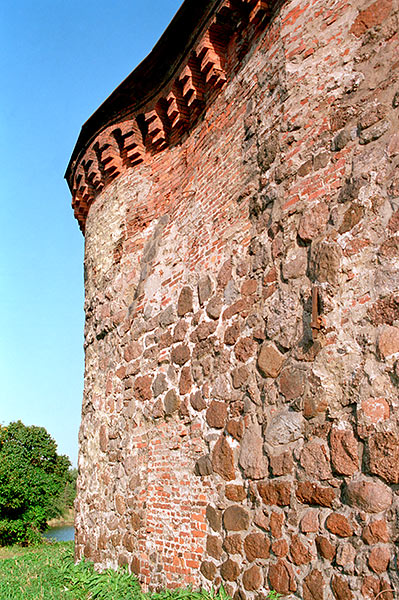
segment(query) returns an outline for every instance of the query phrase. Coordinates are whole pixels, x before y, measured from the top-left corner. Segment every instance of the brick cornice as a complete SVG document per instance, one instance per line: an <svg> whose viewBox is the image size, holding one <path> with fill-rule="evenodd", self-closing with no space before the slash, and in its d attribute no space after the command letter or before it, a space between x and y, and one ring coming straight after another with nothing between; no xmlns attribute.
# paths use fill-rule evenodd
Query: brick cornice
<svg viewBox="0 0 399 600"><path fill-rule="evenodd" d="M116 89L88 120L83 126L68 165L65 176L72 194L72 207L83 233L89 208L98 194L112 181L128 169L144 162L146 158L178 142L183 134L191 129L200 115L213 100L230 77L237 61L232 60L232 46L236 47L236 55L242 54L246 47L245 41L258 34L269 22L271 10L277 4L276 0L186 0L150 54Z"/></svg>

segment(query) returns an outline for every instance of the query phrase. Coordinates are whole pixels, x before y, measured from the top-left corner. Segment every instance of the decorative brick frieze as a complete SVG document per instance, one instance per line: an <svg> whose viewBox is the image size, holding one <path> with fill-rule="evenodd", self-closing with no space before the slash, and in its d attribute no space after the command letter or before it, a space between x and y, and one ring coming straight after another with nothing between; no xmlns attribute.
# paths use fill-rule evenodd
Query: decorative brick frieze
<svg viewBox="0 0 399 600"><path fill-rule="evenodd" d="M156 94L156 98L147 104L144 114L144 134L137 121L141 112L135 110L134 105L125 107L132 113L133 118L112 125L99 132L88 150L80 147L78 157L68 169L67 178L72 192L74 211L83 233L88 210L93 200L102 189L127 169L145 161L146 151L151 153L163 150L173 141L193 124L201 112L205 109L207 101L214 97L213 92L218 90L227 80L233 64L228 64L228 54L232 55L229 38L236 32L235 41L251 35L252 22L262 23L270 11L269 5L263 1L237 0L233 3L228 0L223 2L215 2L212 16L208 22L207 28L203 31L178 72L174 74L173 84L165 83L162 92ZM239 19L231 20L233 15L239 15ZM272 8L275 0L269 0ZM96 162L93 153L98 157ZM170 137L172 130L175 135Z"/></svg>
<svg viewBox="0 0 399 600"><path fill-rule="evenodd" d="M165 122L165 118L161 119L162 110L160 105L153 110L145 114L144 119L147 129L147 133L146 140L148 137L148 145L155 150L163 150L167 145L167 132Z"/></svg>
<svg viewBox="0 0 399 600"><path fill-rule="evenodd" d="M188 106L183 97L182 86L176 83L166 97L167 109L167 114L170 124L171 131L173 130L186 127L189 120L189 115Z"/></svg>
<svg viewBox="0 0 399 600"><path fill-rule="evenodd" d="M121 158L124 166L127 167L134 166L143 162L145 151L141 133L136 120L132 119L118 123L118 128L113 129L113 134L118 144Z"/></svg>
<svg viewBox="0 0 399 600"><path fill-rule="evenodd" d="M216 86L222 84L226 79L226 74L222 65L222 59L225 49L217 35L213 33L212 28L211 28L205 32L205 33L198 43L195 48L195 53L200 65L200 70L205 80L206 84L210 84Z"/></svg>
<svg viewBox="0 0 399 600"><path fill-rule="evenodd" d="M202 103L204 99L204 84L195 58L191 58L180 74L178 79L182 87L182 95L184 100L190 109L193 105L198 107L198 103Z"/></svg>
<svg viewBox="0 0 399 600"><path fill-rule="evenodd" d="M98 192L104 187L103 180L101 172L99 168L98 157L97 153L93 147L88 150L82 163L85 173L85 178L89 186Z"/></svg>
<svg viewBox="0 0 399 600"><path fill-rule="evenodd" d="M268 1L262 0L246 0L246 4L248 5L250 11L249 15L249 19L251 22L260 23L264 18L270 14L270 5Z"/></svg>

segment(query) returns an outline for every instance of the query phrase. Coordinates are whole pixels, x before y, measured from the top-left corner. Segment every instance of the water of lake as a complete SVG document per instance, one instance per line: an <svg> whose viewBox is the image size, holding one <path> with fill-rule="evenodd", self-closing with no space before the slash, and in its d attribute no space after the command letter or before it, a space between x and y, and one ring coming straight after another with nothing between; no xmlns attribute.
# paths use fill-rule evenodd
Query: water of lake
<svg viewBox="0 0 399 600"><path fill-rule="evenodd" d="M43 534L45 538L55 541L74 541L74 526L59 526L57 527L53 527L49 529Z"/></svg>

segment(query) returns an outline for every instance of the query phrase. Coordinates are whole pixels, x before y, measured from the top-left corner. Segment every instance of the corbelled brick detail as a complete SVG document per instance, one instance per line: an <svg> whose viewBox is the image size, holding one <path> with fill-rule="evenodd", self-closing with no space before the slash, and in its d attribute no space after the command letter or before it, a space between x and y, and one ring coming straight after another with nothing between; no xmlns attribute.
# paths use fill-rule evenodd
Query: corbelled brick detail
<svg viewBox="0 0 399 600"><path fill-rule="evenodd" d="M147 80L139 66L84 126L67 172L76 216L85 234L86 371L81 430L76 525L76 557L86 556L100 567L127 564L146 587L191 585L210 587L223 583L235 600L263 598L271 588L292 598L341 600L399 594L395 560L398 512L399 250L399 154L396 130L399 116L398 41L399 1L273 0L186 0L163 38L146 61Z"/></svg>

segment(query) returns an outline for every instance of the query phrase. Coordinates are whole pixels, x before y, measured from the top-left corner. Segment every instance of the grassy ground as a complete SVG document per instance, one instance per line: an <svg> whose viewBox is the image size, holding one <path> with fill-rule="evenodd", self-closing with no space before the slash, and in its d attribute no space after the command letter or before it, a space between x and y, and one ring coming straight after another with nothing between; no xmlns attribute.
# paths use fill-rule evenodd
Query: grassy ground
<svg viewBox="0 0 399 600"><path fill-rule="evenodd" d="M44 544L40 547L24 548L16 546L12 547L0 548L0 600L75 600L73 593L65 590L60 577L60 570L64 562L68 560L72 562L73 550L73 541L68 543Z"/></svg>
<svg viewBox="0 0 399 600"><path fill-rule="evenodd" d="M172 590L165 590L158 593L144 594L134 576L130 575L123 569L116 572L110 570L97 574L90 563L84 562L74 565L73 556L73 542L60 542L31 548L12 547L0 548L0 600L230 600L222 588L217 595L204 592L194 592L188 589Z"/></svg>

